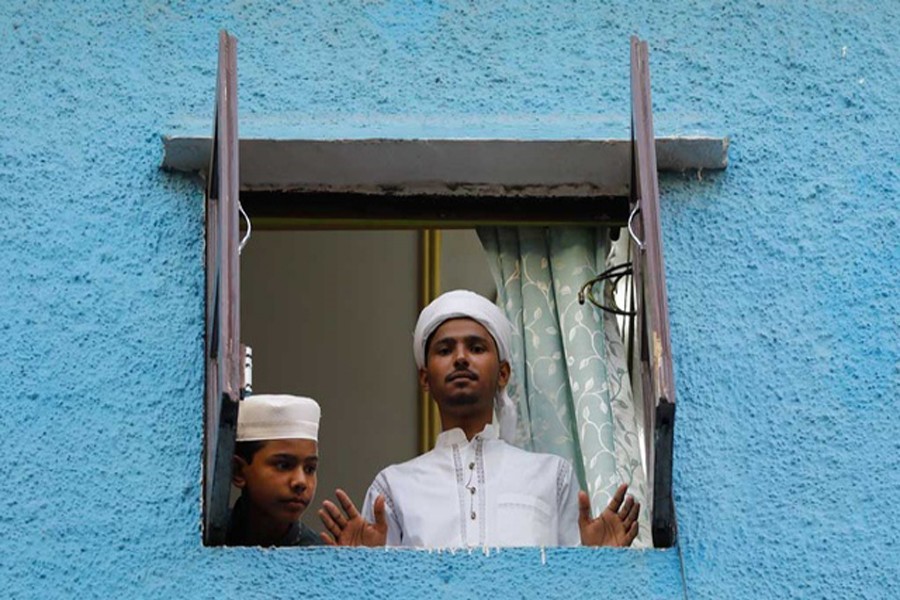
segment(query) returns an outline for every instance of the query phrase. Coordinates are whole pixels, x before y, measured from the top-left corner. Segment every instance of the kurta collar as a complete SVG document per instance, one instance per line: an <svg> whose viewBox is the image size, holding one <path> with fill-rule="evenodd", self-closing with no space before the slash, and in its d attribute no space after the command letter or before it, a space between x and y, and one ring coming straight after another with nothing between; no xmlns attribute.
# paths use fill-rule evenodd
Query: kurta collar
<svg viewBox="0 0 900 600"><path fill-rule="evenodd" d="M245 498L240 497L233 507L226 536L226 545L231 546L237 546L252 545L247 543L247 539L249 535L247 519L247 510ZM273 546L294 546L299 545L302 531L300 522L294 522L289 528L281 540L277 541Z"/></svg>
<svg viewBox="0 0 900 600"><path fill-rule="evenodd" d="M466 445L470 443L462 428L455 428L442 432L437 438L435 448L448 447L455 445ZM494 440L499 438L497 427L492 423L488 423L482 431L473 437L473 441L477 439L488 440Z"/></svg>
<svg viewBox="0 0 900 600"><path fill-rule="evenodd" d="M247 511L244 497L238 499L232 511L226 536L226 546L240 546L249 545L247 541L248 537L246 513ZM323 544L318 534L304 524L298 521L292 524L282 539L275 543L274 546L316 546Z"/></svg>

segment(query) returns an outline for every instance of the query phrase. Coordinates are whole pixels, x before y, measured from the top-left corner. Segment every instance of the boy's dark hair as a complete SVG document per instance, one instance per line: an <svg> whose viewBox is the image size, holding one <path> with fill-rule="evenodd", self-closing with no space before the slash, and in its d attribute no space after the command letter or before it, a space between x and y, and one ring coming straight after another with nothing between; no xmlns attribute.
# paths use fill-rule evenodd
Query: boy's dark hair
<svg viewBox="0 0 900 600"><path fill-rule="evenodd" d="M266 442L262 440L257 441L249 441L237 442L235 446L235 454L245 461L248 465L252 463L254 455L263 447Z"/></svg>

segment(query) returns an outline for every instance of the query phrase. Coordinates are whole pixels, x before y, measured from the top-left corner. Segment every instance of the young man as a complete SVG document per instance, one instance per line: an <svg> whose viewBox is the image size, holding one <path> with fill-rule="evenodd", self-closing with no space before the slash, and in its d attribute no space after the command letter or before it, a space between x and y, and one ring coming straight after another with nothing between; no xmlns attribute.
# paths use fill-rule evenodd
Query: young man
<svg viewBox="0 0 900 600"><path fill-rule="evenodd" d="M232 483L241 490L241 496L232 510L226 540L228 546L305 546L321 544L319 536L298 520L312 501L316 491L318 458L317 443L320 409L313 399L284 395L256 395L243 400L239 407L236 448L233 463Z"/></svg>
<svg viewBox="0 0 900 600"><path fill-rule="evenodd" d="M526 452L507 443L515 431L515 410L505 391L510 376L509 355L511 326L498 307L473 292L457 291L442 295L421 312L414 335L414 348L421 386L437 401L443 430L433 450L408 462L388 467L378 474L367 494L361 516L345 493L337 491L343 511L327 500L319 514L333 538L325 541L342 545L382 545L430 547L597 545L628 546L636 537L639 505L625 496L626 486L621 486L604 512L593 520L587 495L579 491L570 464L558 456ZM496 408L500 427L492 422Z"/></svg>

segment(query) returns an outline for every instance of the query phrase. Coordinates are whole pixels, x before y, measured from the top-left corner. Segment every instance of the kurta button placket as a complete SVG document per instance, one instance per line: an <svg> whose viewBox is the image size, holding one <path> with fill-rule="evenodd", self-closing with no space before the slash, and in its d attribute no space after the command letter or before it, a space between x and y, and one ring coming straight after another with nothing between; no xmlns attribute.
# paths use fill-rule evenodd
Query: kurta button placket
<svg viewBox="0 0 900 600"><path fill-rule="evenodd" d="M460 534L462 544L468 546L484 544L486 530L484 518L485 513L483 491L479 494L480 488L485 488L483 478L484 461L482 448L485 440L482 436L476 436L467 443L460 442L452 445L453 460L456 466L457 482L459 486L459 503L461 522ZM468 504L468 512L464 504Z"/></svg>
<svg viewBox="0 0 900 600"><path fill-rule="evenodd" d="M471 473L469 477L469 480L465 487L469 490L472 499L470 503L470 519L474 521L477 519L477 514L474 508L474 496L476 492L476 487L471 484L474 471L476 465L474 461L468 464L468 467ZM481 438L476 437L477 441Z"/></svg>

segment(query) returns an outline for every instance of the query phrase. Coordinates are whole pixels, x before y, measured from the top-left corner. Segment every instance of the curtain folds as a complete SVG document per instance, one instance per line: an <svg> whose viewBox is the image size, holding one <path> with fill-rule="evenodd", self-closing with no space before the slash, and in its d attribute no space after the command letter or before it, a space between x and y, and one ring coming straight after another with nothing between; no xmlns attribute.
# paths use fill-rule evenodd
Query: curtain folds
<svg viewBox="0 0 900 600"><path fill-rule="evenodd" d="M646 508L646 479L641 453L643 438L643 410L633 401L625 351L616 317L589 304L580 305L576 297L582 285L607 267L610 252L609 229L604 227L564 228L527 227L519 228L490 228L478 228L498 290L498 303L513 324L514 336L511 363L513 375L509 391L519 411L518 444L525 449L559 455L571 460L583 489L588 492L595 515L603 509L620 483L630 483L629 492ZM647 510L642 509L636 547L652 547ZM602 290L608 305L612 289Z"/></svg>

